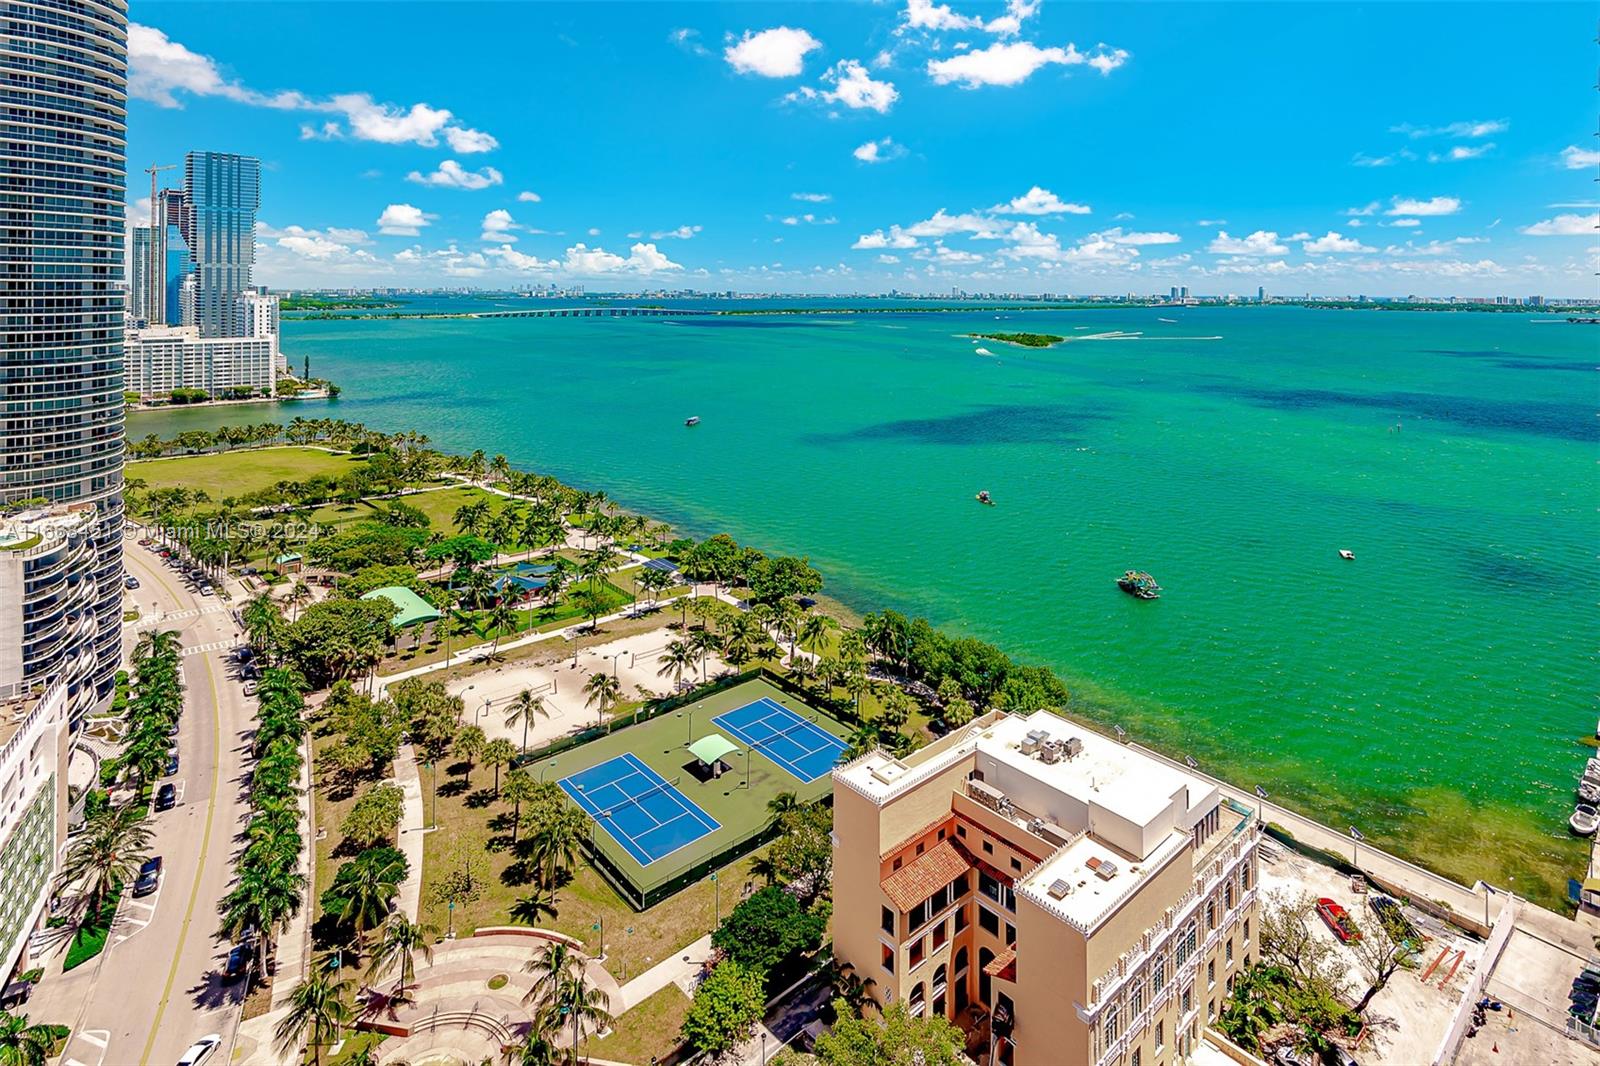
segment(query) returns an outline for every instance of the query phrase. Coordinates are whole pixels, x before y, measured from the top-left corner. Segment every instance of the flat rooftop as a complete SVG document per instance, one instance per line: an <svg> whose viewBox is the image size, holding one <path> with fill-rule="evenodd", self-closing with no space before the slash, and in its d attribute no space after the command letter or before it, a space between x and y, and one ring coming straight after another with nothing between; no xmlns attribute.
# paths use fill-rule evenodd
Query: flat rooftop
<svg viewBox="0 0 1600 1066"><path fill-rule="evenodd" d="M1087 935L1125 899L1132 895L1145 880L1183 854L1191 842L1186 833L1175 829L1168 832L1155 849L1141 860L1131 861L1091 835L1086 835L1059 851L1016 885L1016 891L1045 910L1066 919Z"/></svg>

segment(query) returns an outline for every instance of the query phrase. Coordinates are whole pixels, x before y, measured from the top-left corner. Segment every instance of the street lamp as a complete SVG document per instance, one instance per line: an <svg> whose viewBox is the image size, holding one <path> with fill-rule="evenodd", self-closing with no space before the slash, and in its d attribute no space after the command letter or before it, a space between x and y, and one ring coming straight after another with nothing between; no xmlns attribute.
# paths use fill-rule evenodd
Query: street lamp
<svg viewBox="0 0 1600 1066"><path fill-rule="evenodd" d="M714 887L714 928L720 925L720 891L718 875L716 872L711 872L710 879Z"/></svg>
<svg viewBox="0 0 1600 1066"><path fill-rule="evenodd" d="M1357 828L1352 825L1348 830L1353 842L1352 849L1352 866L1358 866L1358 854L1359 842L1364 841L1365 837Z"/></svg>
<svg viewBox="0 0 1600 1066"><path fill-rule="evenodd" d="M604 922L603 915L595 921L591 928L599 932L599 952L596 961L603 961L605 957L604 926Z"/></svg>

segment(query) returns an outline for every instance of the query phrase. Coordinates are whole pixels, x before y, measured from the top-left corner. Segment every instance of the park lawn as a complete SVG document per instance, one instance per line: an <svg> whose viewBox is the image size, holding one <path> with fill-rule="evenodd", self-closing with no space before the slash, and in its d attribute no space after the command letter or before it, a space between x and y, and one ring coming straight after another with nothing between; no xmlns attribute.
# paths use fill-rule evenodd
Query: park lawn
<svg viewBox="0 0 1600 1066"><path fill-rule="evenodd" d="M126 477L142 479L149 489L180 487L204 491L215 502L270 488L281 481L303 482L320 475L337 478L366 464L363 457L300 446L282 446L254 449L239 449L218 453L143 460L127 463Z"/></svg>
<svg viewBox="0 0 1600 1066"><path fill-rule="evenodd" d="M635 912L587 861L580 858L571 880L556 893L557 916L543 918L539 926L580 938L592 955L600 952L598 924L604 922L608 969L623 982L709 933L747 886L758 887L750 873L753 854L723 868L715 885L705 878L644 912ZM440 768L436 831L426 835L423 868L422 920L444 932L452 926L449 909L430 889L457 847L486 858L489 886L481 898L455 907L453 927L458 938L479 927L516 924L510 910L518 898L534 890L532 882L522 882L513 867L517 857L508 845L510 805L492 798L493 772L479 765L472 771L470 787L461 788L462 775L446 773L448 766ZM429 771L421 771L424 799L431 814L435 800Z"/></svg>
<svg viewBox="0 0 1600 1066"><path fill-rule="evenodd" d="M620 1016L609 1034L601 1038L588 1037L582 1043L581 1050L584 1054L613 1061L643 1063L664 1060L682 1043L681 1029L692 1002L676 984L669 984Z"/></svg>

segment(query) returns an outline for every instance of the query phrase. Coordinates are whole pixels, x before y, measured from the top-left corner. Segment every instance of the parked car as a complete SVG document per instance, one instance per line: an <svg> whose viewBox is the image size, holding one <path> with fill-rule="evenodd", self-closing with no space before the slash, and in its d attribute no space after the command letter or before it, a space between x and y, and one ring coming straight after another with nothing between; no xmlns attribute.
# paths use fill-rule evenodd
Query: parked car
<svg viewBox="0 0 1600 1066"><path fill-rule="evenodd" d="M215 589L209 584L202 584L199 589L201 596L208 597L214 595Z"/></svg>
<svg viewBox="0 0 1600 1066"><path fill-rule="evenodd" d="M169 751L164 773L164 776L173 776L177 774L180 762L178 751Z"/></svg>
<svg viewBox="0 0 1600 1066"><path fill-rule="evenodd" d="M256 680L248 680L244 683L243 692L245 696L255 696L258 686Z"/></svg>
<svg viewBox="0 0 1600 1066"><path fill-rule="evenodd" d="M156 856L147 860L141 867L132 891L133 897L141 897L155 892L160 883L162 867L162 860L160 856Z"/></svg>
<svg viewBox="0 0 1600 1066"><path fill-rule="evenodd" d="M161 811L171 809L176 804L176 789L173 783L168 782L161 785L156 794L155 801L155 811Z"/></svg>
<svg viewBox="0 0 1600 1066"><path fill-rule="evenodd" d="M148 547L153 543L150 537L142 537L137 542L139 546Z"/></svg>
<svg viewBox="0 0 1600 1066"><path fill-rule="evenodd" d="M253 662L247 662L241 669L241 677L247 680L258 680L260 676L260 672Z"/></svg>
<svg viewBox="0 0 1600 1066"><path fill-rule="evenodd" d="M129 590L135 590L140 587L140 583L137 577L128 573L125 577L125 587Z"/></svg>
<svg viewBox="0 0 1600 1066"><path fill-rule="evenodd" d="M1277 1048L1272 1061L1279 1066L1313 1066L1312 1061L1309 1057L1297 1051L1290 1045L1283 1045Z"/></svg>
<svg viewBox="0 0 1600 1066"><path fill-rule="evenodd" d="M177 1062L177 1066L199 1066L209 1060L220 1045L222 1040L220 1034L211 1034L203 1037L185 1051L183 1055Z"/></svg>
<svg viewBox="0 0 1600 1066"><path fill-rule="evenodd" d="M243 977L252 959L253 951L253 946L247 938L234 945L228 955L223 973L223 981L230 983Z"/></svg>

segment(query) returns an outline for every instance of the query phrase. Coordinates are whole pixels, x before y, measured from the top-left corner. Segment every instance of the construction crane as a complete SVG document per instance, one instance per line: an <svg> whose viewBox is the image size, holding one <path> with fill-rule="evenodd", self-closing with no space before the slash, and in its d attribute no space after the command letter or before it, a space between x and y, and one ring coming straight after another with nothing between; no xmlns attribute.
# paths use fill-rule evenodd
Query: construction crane
<svg viewBox="0 0 1600 1066"><path fill-rule="evenodd" d="M176 169L176 164L152 165L144 169L150 176L149 260L146 271L146 306L139 309L148 323L160 323L164 319L165 285L162 273L165 233L164 220L158 220L158 175L160 171Z"/></svg>

